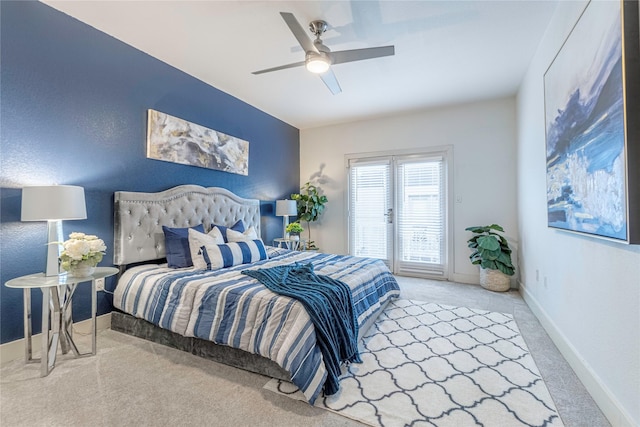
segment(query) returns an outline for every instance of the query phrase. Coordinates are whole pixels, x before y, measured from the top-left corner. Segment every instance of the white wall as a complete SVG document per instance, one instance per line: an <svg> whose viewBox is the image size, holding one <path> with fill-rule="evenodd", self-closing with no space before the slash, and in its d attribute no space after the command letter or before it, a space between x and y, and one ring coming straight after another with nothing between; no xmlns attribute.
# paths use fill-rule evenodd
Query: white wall
<svg viewBox="0 0 640 427"><path fill-rule="evenodd" d="M453 146L454 177L452 197L460 199L462 203L453 203L453 218L454 255L449 278L463 282L478 283L478 269L469 262L466 241L471 235L463 230L468 226L498 223L504 227L510 240L517 246L515 162L516 156L516 114L514 97L430 110L420 112L301 131L301 183L306 182L325 165L322 171L325 181L321 186L329 201L322 219L312 229L312 238L323 251L334 253L348 253L346 221L346 200L347 172L345 165L345 154L412 149L449 145Z"/></svg>
<svg viewBox="0 0 640 427"><path fill-rule="evenodd" d="M547 228L546 208L545 144L543 82L544 73L585 6L586 2L561 2L532 62L518 94L518 222L519 226L522 292L525 298L605 414L615 426L640 424L640 246L629 246L554 230ZM540 279L536 281L536 269Z"/></svg>

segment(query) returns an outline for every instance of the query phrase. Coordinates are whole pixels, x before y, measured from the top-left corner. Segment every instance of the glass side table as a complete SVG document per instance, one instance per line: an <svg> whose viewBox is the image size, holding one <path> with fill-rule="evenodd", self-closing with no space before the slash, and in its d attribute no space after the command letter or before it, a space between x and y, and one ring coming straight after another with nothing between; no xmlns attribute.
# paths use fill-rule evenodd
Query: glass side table
<svg viewBox="0 0 640 427"><path fill-rule="evenodd" d="M96 346L97 330L96 321L97 303L96 280L112 276L118 273L118 269L113 267L97 267L94 273L90 276L78 278L63 274L56 276L45 276L43 272L19 277L5 282L6 287L23 289L25 347L25 363L41 361L41 377L47 376L55 366L58 343L64 355L71 349L76 357L96 355ZM91 318L92 322L92 348L91 352L80 353L73 339L72 328L72 300L77 286L84 282L91 282L92 296ZM41 289L43 295L42 312L41 357L37 359L32 358L32 327L31 304L31 292L33 288Z"/></svg>
<svg viewBox="0 0 640 427"><path fill-rule="evenodd" d="M283 248L298 251L303 251L306 247L306 240L301 238L298 240L294 240L283 238L274 238L274 246L279 248Z"/></svg>

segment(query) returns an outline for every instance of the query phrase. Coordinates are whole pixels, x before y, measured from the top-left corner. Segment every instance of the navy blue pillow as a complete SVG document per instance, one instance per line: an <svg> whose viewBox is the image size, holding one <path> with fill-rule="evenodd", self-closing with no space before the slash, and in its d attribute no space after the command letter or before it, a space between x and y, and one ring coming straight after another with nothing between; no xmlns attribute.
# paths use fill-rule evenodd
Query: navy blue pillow
<svg viewBox="0 0 640 427"><path fill-rule="evenodd" d="M235 231L237 231L243 233L245 230L244 222L242 220L238 220L233 226L229 227L224 226L215 224L212 225L212 228L217 227L220 231L223 237L225 243L228 243L227 233L227 229L229 228Z"/></svg>
<svg viewBox="0 0 640 427"><path fill-rule="evenodd" d="M172 228L164 226L162 228L164 233L165 239L166 259L167 257L168 267L173 268L181 268L193 266L189 244L188 235L189 228ZM201 224L191 228L204 234L204 226Z"/></svg>

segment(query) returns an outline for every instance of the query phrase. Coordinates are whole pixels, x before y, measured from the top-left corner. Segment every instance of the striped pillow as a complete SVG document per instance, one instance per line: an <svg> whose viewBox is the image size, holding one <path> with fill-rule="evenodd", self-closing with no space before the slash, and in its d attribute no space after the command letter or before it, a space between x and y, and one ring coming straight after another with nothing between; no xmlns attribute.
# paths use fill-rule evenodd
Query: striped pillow
<svg viewBox="0 0 640 427"><path fill-rule="evenodd" d="M188 242L192 263L193 266L197 269L205 269L206 265L202 260L200 253L200 248L203 246L213 246L224 243L223 237L217 228L213 228L209 233L205 234L193 229L188 229Z"/></svg>
<svg viewBox="0 0 640 427"><path fill-rule="evenodd" d="M246 264L267 259L267 254L263 242L259 239L248 241L236 242L232 242L224 244L217 244L212 241L206 241L193 233L190 232L190 241L191 251L194 267L197 269L216 270L242 264Z"/></svg>

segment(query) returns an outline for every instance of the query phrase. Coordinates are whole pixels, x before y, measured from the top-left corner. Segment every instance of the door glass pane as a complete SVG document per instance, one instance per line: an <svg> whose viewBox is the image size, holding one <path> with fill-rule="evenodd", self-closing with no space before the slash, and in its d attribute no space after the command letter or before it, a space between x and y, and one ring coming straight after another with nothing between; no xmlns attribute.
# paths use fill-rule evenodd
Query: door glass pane
<svg viewBox="0 0 640 427"><path fill-rule="evenodd" d="M398 262L441 265L443 261L444 237L444 199L442 181L443 174L442 158L434 158L406 160L398 160L396 173L397 191L397 212Z"/></svg>
<svg viewBox="0 0 640 427"><path fill-rule="evenodd" d="M390 227L388 217L390 206L389 161L384 162L356 164L350 166L350 254L356 256L369 257L387 260L389 252L388 231Z"/></svg>

